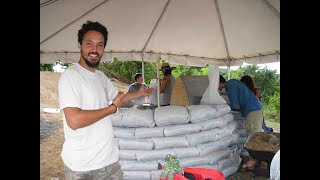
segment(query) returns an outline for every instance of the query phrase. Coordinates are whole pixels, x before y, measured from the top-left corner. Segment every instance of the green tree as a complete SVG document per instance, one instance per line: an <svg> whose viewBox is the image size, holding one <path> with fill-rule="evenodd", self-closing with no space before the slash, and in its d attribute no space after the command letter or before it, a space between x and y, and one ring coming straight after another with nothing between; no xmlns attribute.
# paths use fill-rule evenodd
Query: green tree
<svg viewBox="0 0 320 180"><path fill-rule="evenodd" d="M101 63L98 67L98 69L102 71L109 77L113 77L119 79L124 82L129 83L135 82L134 77L133 77L135 73L142 73L142 62L138 61L122 61L114 60L111 62L105 62ZM156 64L151 62L144 62L144 74L145 84L149 84L151 79L156 77Z"/></svg>
<svg viewBox="0 0 320 180"><path fill-rule="evenodd" d="M60 64L62 69L67 69L67 68L72 66L72 64L63 63L59 60L57 60L56 63L52 64L40 64L40 71L48 71L52 72L54 71L53 67L58 64Z"/></svg>
<svg viewBox="0 0 320 180"><path fill-rule="evenodd" d="M53 68L54 64L40 64L40 71L48 71L52 72L55 70Z"/></svg>

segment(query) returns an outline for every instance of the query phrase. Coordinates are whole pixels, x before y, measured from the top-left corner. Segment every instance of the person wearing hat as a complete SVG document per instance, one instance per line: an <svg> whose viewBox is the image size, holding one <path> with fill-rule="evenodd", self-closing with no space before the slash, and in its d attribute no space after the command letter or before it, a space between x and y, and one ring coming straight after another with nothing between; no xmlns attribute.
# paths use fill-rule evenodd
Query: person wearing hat
<svg viewBox="0 0 320 180"><path fill-rule="evenodd" d="M247 136L247 142L252 136L255 132L263 132L262 128L263 114L263 107L259 99L252 93L250 89L246 87L244 83L237 79L231 79L227 81L220 74L219 85L219 90L225 89L230 102L230 106L232 110L240 111L242 117L245 117L246 130ZM248 168L253 167L259 163L257 160L251 158L251 159L242 166L244 168Z"/></svg>
<svg viewBox="0 0 320 180"><path fill-rule="evenodd" d="M160 94L161 99L160 102L161 106L166 106L170 105L170 101L173 87L175 82L175 78L171 75L172 70L176 69L176 67L170 67L169 63L163 62L165 63L162 63L161 67L160 71L161 70L164 76L164 77L160 82L160 90L161 96Z"/></svg>

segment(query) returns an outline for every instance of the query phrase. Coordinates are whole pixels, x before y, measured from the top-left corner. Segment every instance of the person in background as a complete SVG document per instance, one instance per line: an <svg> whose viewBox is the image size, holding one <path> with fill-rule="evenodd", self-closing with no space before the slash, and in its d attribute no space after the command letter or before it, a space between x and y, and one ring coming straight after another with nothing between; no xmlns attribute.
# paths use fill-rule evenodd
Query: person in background
<svg viewBox="0 0 320 180"><path fill-rule="evenodd" d="M239 80L242 82L249 88L260 101L261 103L261 95L257 87L256 87L254 82L251 76L247 75L245 75ZM273 129L271 127L267 127L265 123L264 119L263 117L262 125L262 129L266 132L273 132Z"/></svg>
<svg viewBox="0 0 320 180"><path fill-rule="evenodd" d="M235 79L231 79L227 81L225 79L222 75L220 75L219 84L219 90L225 89L229 99L231 108L233 110L240 111L242 117L245 117L246 125L246 132L248 136L247 140L249 140L255 132L262 132L263 109L263 107L261 103L257 97L239 80ZM247 163L243 165L243 168L250 167L255 166L253 165L259 164L257 160L251 158Z"/></svg>
<svg viewBox="0 0 320 180"><path fill-rule="evenodd" d="M143 77L141 73L136 73L134 76L135 82L130 85L128 91L129 92L134 92L139 91L139 90L142 85L145 89L149 87L144 83L143 82ZM141 96L141 97L134 99L132 101L134 105L140 105L144 104L148 102L148 97Z"/></svg>
<svg viewBox="0 0 320 180"><path fill-rule="evenodd" d="M170 105L170 101L173 87L175 83L175 79L172 75L172 70L177 69L174 67L170 67L169 63L163 62L165 63L162 63L161 67L160 71L161 70L164 76L162 80L160 82L160 88L161 98L160 102L161 106L166 106Z"/></svg>
<svg viewBox="0 0 320 180"><path fill-rule="evenodd" d="M104 179L123 180L123 172L119 163L119 150L114 142L114 137L112 124L110 116L116 113L118 108L130 100L143 96L149 95L153 92L152 88L145 89L142 87L137 92L131 93L125 93L119 92L113 85L111 81L103 72L96 69L104 53L108 38L108 32L106 28L98 22L86 21L78 32L78 46L80 50L80 56L79 61L62 73L59 82L59 105L63 112L63 124L65 139L62 150L61 155L64 164L65 176L66 180L83 180Z"/></svg>

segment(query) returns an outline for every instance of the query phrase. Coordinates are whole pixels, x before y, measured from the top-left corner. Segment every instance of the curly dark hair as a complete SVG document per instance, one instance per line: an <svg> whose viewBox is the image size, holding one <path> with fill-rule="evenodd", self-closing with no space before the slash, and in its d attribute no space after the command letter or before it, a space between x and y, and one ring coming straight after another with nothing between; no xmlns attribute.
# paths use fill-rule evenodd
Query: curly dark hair
<svg viewBox="0 0 320 180"><path fill-rule="evenodd" d="M219 78L219 83L225 84L224 83L227 81L225 79L221 74Z"/></svg>
<svg viewBox="0 0 320 180"><path fill-rule="evenodd" d="M98 22L87 21L87 22L83 24L81 29L78 32L78 42L82 45L83 38L86 33L91 30L94 30L103 34L104 38L104 46L105 48L107 43L108 37L108 33L107 28Z"/></svg>
<svg viewBox="0 0 320 180"><path fill-rule="evenodd" d="M255 89L255 85L253 80L251 76L247 75L245 75L239 80L242 82L253 92L255 92L254 89Z"/></svg>

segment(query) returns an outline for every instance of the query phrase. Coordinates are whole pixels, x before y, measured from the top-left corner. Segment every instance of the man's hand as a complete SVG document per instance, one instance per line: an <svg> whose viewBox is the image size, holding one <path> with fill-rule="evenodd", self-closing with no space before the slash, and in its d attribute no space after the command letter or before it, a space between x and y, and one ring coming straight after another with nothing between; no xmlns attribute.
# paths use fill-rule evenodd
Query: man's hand
<svg viewBox="0 0 320 180"><path fill-rule="evenodd" d="M139 90L135 92L128 92L119 94L113 101L114 103L117 107L121 107L129 101L140 97L143 96L148 96L152 94L154 90L154 88L144 88L144 86L141 86Z"/></svg>
<svg viewBox="0 0 320 180"><path fill-rule="evenodd" d="M154 88L145 88L142 86L140 86L139 93L141 96L148 96L152 94L154 90Z"/></svg>

